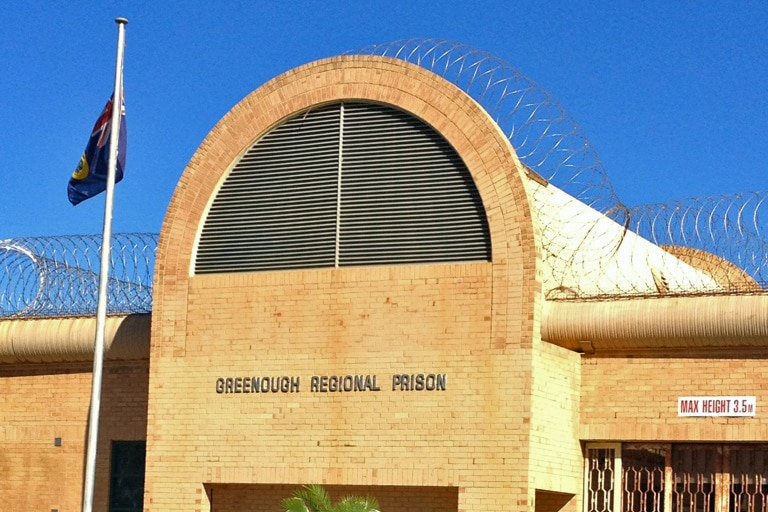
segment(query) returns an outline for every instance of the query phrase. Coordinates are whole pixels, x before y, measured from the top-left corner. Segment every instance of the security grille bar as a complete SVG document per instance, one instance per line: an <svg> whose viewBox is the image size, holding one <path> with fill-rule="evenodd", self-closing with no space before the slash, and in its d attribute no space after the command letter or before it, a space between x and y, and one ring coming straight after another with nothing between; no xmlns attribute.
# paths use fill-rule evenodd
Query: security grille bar
<svg viewBox="0 0 768 512"><path fill-rule="evenodd" d="M194 267L197 274L349 266L490 260L490 236L482 202L467 167L449 143L429 125L407 113L381 104L348 102L307 110L278 126L253 145L231 170L214 200L204 224Z"/></svg>

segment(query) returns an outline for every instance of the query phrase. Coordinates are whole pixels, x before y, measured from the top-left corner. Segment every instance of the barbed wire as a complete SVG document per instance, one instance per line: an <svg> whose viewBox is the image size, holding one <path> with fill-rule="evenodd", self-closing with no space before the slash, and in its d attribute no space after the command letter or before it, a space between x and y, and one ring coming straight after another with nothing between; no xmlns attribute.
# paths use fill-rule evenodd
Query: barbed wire
<svg viewBox="0 0 768 512"><path fill-rule="evenodd" d="M410 39L374 46L348 53L394 57L417 64L451 81L480 103L505 133L531 177L528 183L541 238L543 292L551 300L717 293L763 293L768 291L768 216L767 212L768 192L751 192L627 208L618 198L595 151L579 126L549 93L497 57L455 42L430 39ZM0 241L0 318L94 316L97 307L101 236L70 236L15 238ZM107 308L109 314L149 313L152 309L152 283L158 235L147 233L113 234Z"/></svg>
<svg viewBox="0 0 768 512"><path fill-rule="evenodd" d="M0 317L19 317L91 316L96 313L102 236L72 236L12 238L0 241ZM152 282L158 235L145 233L114 234L111 243L107 306L107 314L149 313L152 308Z"/></svg>
<svg viewBox="0 0 768 512"><path fill-rule="evenodd" d="M768 282L768 238L768 191L757 191L698 198L690 198L671 202L633 207L629 209L630 227L635 232L694 266L703 269L717 278L722 287L730 291L742 290L755 291L759 285Z"/></svg>
<svg viewBox="0 0 768 512"><path fill-rule="evenodd" d="M407 39L369 47L349 53L397 58L423 67L454 83L482 106L504 132L531 177L529 186L540 228L544 293L549 298L562 299L650 295L759 292L765 290L768 247L765 237L768 227L764 206L766 194L759 192L629 208L620 201L595 150L581 129L556 99L537 84L499 58L488 53L456 42L433 39Z"/></svg>
<svg viewBox="0 0 768 512"><path fill-rule="evenodd" d="M455 42L436 39L407 39L368 47L349 53L397 58L427 69L453 83L478 102L495 121L509 140L523 164L580 201L605 214L622 214L621 203L596 152L579 126L554 97L536 83L502 60L492 54Z"/></svg>

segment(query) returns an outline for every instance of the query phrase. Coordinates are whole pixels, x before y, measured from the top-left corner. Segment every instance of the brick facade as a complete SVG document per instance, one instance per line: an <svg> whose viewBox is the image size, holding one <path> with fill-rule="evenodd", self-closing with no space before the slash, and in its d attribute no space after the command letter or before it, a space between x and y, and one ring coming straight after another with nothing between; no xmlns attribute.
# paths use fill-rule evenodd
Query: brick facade
<svg viewBox="0 0 768 512"><path fill-rule="evenodd" d="M0 505L0 511L14 512L38 510L79 511L82 507L85 453L91 385L91 363L70 363L37 365L0 365L0 480L4 492ZM110 445L112 441L143 440L146 434L146 411L148 366L145 360L129 362L107 362L104 367L94 501L94 510L106 510L109 490Z"/></svg>
<svg viewBox="0 0 768 512"><path fill-rule="evenodd" d="M176 190L163 227L158 254L153 315L164 320L153 322L149 410L146 492L148 510L209 510L206 488L236 484L295 485L307 483L383 487L458 489L458 510L527 510L535 503L530 483L576 495L580 484L579 449L574 437L575 423L551 422L555 411L578 406L572 392L549 394L549 376L532 377L534 360L551 362L557 374L576 382L579 360L545 346L536 337L538 288L531 216L518 162L508 142L485 112L459 89L423 69L396 60L367 57L341 57L302 66L271 81L243 100L214 128L191 161ZM207 207L227 169L246 148L282 119L313 105L343 99L359 99L392 104L428 122L451 143L472 173L485 205L492 238L493 262L202 276L190 276L194 243ZM380 392L311 392L312 376L376 375ZM232 389L254 385L253 377L299 377L300 393L217 393L217 379L232 379ZM406 391L392 383L396 375L443 374L448 385L441 391ZM566 432L571 436L562 446L546 445ZM553 475L541 476L536 466L544 469L557 468Z"/></svg>
<svg viewBox="0 0 768 512"><path fill-rule="evenodd" d="M658 352L645 357L585 357L582 370L581 439L588 440L693 441L764 442L768 437L768 420L759 408L768 398L768 371L760 359L766 357L756 350L738 350L727 354L690 351L684 355L672 351L662 355ZM703 396L756 396L758 408L754 417L677 417L677 398L690 395Z"/></svg>
<svg viewBox="0 0 768 512"><path fill-rule="evenodd" d="M580 354L575 348L595 349L589 340L576 339L567 347L541 341L542 299L537 231L520 163L505 136L482 108L455 86L417 66L388 58L347 56L310 63L279 76L250 94L221 119L198 149L178 183L163 224L156 261L149 360L109 361L105 368L94 509L107 510L110 441L147 439L144 511L272 511L301 484L323 483L334 497L371 494L379 500L382 511L488 511L575 512L582 507L584 442L594 441L765 441L768 425L762 412L751 418L678 418L675 409L677 397L687 395L756 395L759 407L768 388L768 373L754 363L764 358L758 341L738 352L670 352L660 345L641 353ZM476 262L194 275L192 264L199 232L217 188L243 152L282 120L309 107L344 99L387 103L424 120L450 142L469 170L480 193L490 229L492 261ZM0 510L80 510L92 363L0 364L0 480L7 491ZM627 345L641 348L645 339Z"/></svg>

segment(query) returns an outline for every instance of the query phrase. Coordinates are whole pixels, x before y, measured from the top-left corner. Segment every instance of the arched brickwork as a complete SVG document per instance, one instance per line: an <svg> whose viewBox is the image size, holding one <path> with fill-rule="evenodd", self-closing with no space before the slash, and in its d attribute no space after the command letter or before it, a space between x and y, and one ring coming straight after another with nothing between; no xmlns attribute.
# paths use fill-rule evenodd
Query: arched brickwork
<svg viewBox="0 0 768 512"><path fill-rule="evenodd" d="M148 406L145 499L159 510L206 510L204 485L247 483L418 486L462 487L457 509L507 510L514 499L522 511L528 501L529 464L528 451L534 342L538 339L538 286L534 226L521 167L507 139L481 107L458 88L429 71L398 60L366 56L345 56L314 62L282 74L247 96L217 124L192 158L174 193L160 236L155 275ZM191 275L195 246L207 209L228 171L257 139L286 118L309 107L342 100L372 101L391 105L423 119L451 143L473 176L485 208L491 236L492 261L223 274ZM287 393L261 393L251 401L212 385L229 375L284 375L296 378ZM311 379L338 374L378 376L380 383L352 396L311 387ZM412 393L399 384L401 375L444 373L453 383L436 394ZM405 463L415 468L404 473L398 469Z"/></svg>
<svg viewBox="0 0 768 512"><path fill-rule="evenodd" d="M240 155L268 130L290 115L314 105L345 99L368 100L390 104L416 115L435 128L453 145L471 172L484 202L491 230L494 277L493 346L500 348L513 341L508 339L510 333L525 333L522 343L529 343L533 332L534 306L536 302L536 254L529 202L517 158L510 144L484 110L461 90L433 73L400 60L368 56L342 56L309 63L278 76L250 94L228 112L203 141L182 175L167 212L161 232L156 263L153 308L155 317L167 320L153 323L153 355L180 353L183 349L177 334L183 335L184 301L196 237L208 205L221 181Z"/></svg>

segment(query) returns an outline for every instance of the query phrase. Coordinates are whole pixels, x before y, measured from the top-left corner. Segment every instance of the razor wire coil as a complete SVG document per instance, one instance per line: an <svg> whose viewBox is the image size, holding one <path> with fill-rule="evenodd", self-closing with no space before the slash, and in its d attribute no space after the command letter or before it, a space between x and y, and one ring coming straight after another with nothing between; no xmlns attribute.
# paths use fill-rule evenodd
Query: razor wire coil
<svg viewBox="0 0 768 512"><path fill-rule="evenodd" d="M456 85L481 105L504 133L524 166L588 208L568 209L570 216L551 211L554 193L545 186L531 186L530 190L540 227L540 246L544 269L544 294L551 299L578 299L679 294L737 293L765 291L768 280L768 217L765 204L768 193L758 192L689 200L629 208L620 201L595 150L580 127L551 94L498 57L456 42L434 39L408 39L368 47L351 53L400 59L427 69Z"/></svg>
<svg viewBox="0 0 768 512"><path fill-rule="evenodd" d="M768 289L768 192L752 192L628 207L620 201L594 148L569 114L548 92L497 57L455 42L431 39L409 39L371 47L349 53L397 58L423 67L454 83L478 102L504 132L524 166L546 180L544 185L529 184L535 216L540 225L543 293L550 300L580 300L625 297L725 293L765 293ZM95 315L97 307L101 236L67 236L15 238L0 241L0 318L32 318ZM152 309L152 286L158 234L126 233L112 236L107 304L107 314L149 313ZM558 192L547 186L551 184L587 208L557 210L550 205Z"/></svg>
<svg viewBox="0 0 768 512"><path fill-rule="evenodd" d="M102 236L66 236L13 238L0 241L0 316L6 318L30 318L95 315L97 308ZM152 282L158 235L146 233L114 234L111 240L109 276L107 290L107 314L149 313L152 308Z"/></svg>

